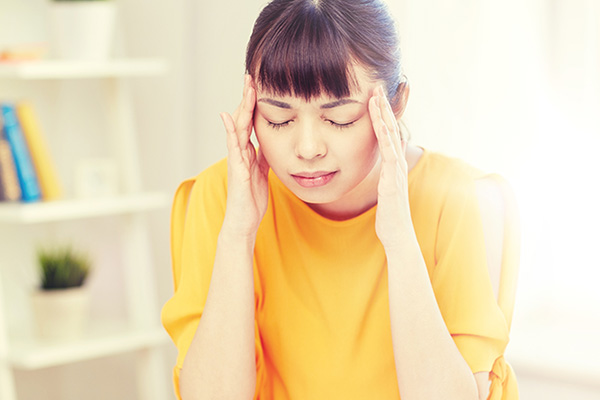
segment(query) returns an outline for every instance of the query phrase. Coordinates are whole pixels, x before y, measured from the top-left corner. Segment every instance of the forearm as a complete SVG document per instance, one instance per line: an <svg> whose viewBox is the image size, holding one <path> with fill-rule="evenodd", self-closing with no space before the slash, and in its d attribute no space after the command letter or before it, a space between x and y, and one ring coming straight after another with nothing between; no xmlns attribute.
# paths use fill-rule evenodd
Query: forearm
<svg viewBox="0 0 600 400"><path fill-rule="evenodd" d="M254 302L253 257L254 238L242 238L224 226L219 236L214 266L209 290L203 314L198 326L195 336L188 350L180 376L180 389L183 400L198 399L251 399L254 395L256 380L255 351Z"/></svg>
<svg viewBox="0 0 600 400"><path fill-rule="evenodd" d="M395 362L400 392L403 400L444 399L476 400L478 398L476 385L473 375L450 335L439 310L424 262L416 238L412 236L394 249L387 249L389 297L392 335Z"/></svg>

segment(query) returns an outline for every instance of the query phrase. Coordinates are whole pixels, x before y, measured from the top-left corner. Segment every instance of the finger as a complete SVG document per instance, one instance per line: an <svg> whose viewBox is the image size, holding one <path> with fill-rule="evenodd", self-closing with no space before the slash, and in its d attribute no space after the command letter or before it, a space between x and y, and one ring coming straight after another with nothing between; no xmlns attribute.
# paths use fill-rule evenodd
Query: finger
<svg viewBox="0 0 600 400"><path fill-rule="evenodd" d="M383 120L379 105L380 101L379 96L374 96L370 101L370 111L372 114L373 127L376 135L381 156L384 163L395 163L397 160L396 150L391 138L389 130Z"/></svg>
<svg viewBox="0 0 600 400"><path fill-rule="evenodd" d="M368 109L373 129L374 132L378 141L380 140L381 127L384 125L383 119L381 117L381 112L379 106L379 96L375 95L369 100Z"/></svg>
<svg viewBox="0 0 600 400"><path fill-rule="evenodd" d="M406 158L406 152L408 143L408 141L406 134L402 129L402 126L400 129L401 136L402 154L404 154ZM404 127L404 124L403 125Z"/></svg>
<svg viewBox="0 0 600 400"><path fill-rule="evenodd" d="M247 87L251 87L252 88L256 91L256 87L255 82L251 74L246 74L247 83Z"/></svg>
<svg viewBox="0 0 600 400"><path fill-rule="evenodd" d="M241 157L241 153L237 136L234 122L231 116L227 113L223 112L220 115L225 127L226 131L227 145L229 157L231 161L235 158Z"/></svg>
<svg viewBox="0 0 600 400"><path fill-rule="evenodd" d="M373 123L373 127L379 140L384 141L385 137L381 136L384 131L389 137L387 138L394 147L395 145L394 140L394 127L386 114L384 97L381 95L377 95L372 98L372 106L370 107L371 117ZM380 86L375 92L380 94L384 92ZM381 129L385 128L385 130Z"/></svg>
<svg viewBox="0 0 600 400"><path fill-rule="evenodd" d="M383 119L391 134L392 143L393 143L396 149L397 153L402 154L402 150L401 135L400 128L398 122L389 102L385 96L386 95L380 95L380 107ZM379 88L381 94L383 94L383 88L381 85Z"/></svg>
<svg viewBox="0 0 600 400"><path fill-rule="evenodd" d="M387 123L392 126L394 131L398 133L399 138L402 140L400 127L398 121L394 112L391 106L389 99L383 94L384 104L383 110L386 122ZM382 90L383 93L383 89Z"/></svg>
<svg viewBox="0 0 600 400"><path fill-rule="evenodd" d="M256 99L256 95L254 89L248 86L246 96L244 99L243 105L236 123L236 130L241 148L245 148L248 144L250 140L250 136L252 131L252 125L254 110Z"/></svg>
<svg viewBox="0 0 600 400"><path fill-rule="evenodd" d="M397 147L400 151L400 154L404 155L406 151L407 140L401 126L400 122L397 117L393 110L389 101L386 101L388 115L393 119L396 134L394 136L395 143Z"/></svg>
<svg viewBox="0 0 600 400"><path fill-rule="evenodd" d="M247 89L249 85L249 77L251 77L247 74L245 74L244 77L243 94L242 98L243 97L244 99L247 93Z"/></svg>
<svg viewBox="0 0 600 400"><path fill-rule="evenodd" d="M247 94L247 90L250 85L249 80L250 82L250 76L247 74L245 74L244 79L242 98L238 106L235 110L232 115L234 122L235 120L236 122L239 117L242 108Z"/></svg>
<svg viewBox="0 0 600 400"><path fill-rule="evenodd" d="M402 129L400 128L400 124L389 102L385 96L382 100L383 103L381 107L382 109L383 117L387 125L393 127L393 131L391 134L391 138L396 150L396 154L399 156L398 161L401 167L405 170L407 170L406 156L407 140L404 138ZM379 86L380 93L383 93L383 86Z"/></svg>

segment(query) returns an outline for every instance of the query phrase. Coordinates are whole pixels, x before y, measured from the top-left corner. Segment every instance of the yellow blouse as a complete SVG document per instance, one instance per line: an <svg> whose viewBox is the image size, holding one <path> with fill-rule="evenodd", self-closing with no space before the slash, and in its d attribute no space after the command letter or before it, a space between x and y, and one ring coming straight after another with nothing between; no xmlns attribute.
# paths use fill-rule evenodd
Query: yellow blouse
<svg viewBox="0 0 600 400"><path fill-rule="evenodd" d="M257 387L255 399L399 399L392 345L389 311L386 257L374 230L376 206L356 217L345 221L332 221L316 213L287 189L271 171L269 178L269 205L257 236L254 258ZM414 227L442 315L458 348L473 372L492 371L491 399L518 399L515 376L503 357L508 338L512 313L512 295L503 302L496 300L488 274L484 241L473 179L483 174L461 161L426 150L409 175L409 198ZM209 287L219 231L225 214L227 185L227 163L222 160L195 177L183 182L177 191L172 210L172 252L175 293L162 310L162 322L180 351L174 372L175 390L179 399L179 372L201 316ZM505 235L503 270L516 271L518 248L517 235ZM509 218L507 234L516 226ZM501 287L500 300L503 291L511 293L512 288Z"/></svg>

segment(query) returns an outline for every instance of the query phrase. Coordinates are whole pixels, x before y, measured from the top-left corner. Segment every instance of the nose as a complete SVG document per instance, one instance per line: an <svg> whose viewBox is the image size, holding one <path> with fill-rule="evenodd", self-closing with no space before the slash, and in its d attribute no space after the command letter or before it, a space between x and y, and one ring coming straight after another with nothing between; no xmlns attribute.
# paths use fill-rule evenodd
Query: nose
<svg viewBox="0 0 600 400"><path fill-rule="evenodd" d="M299 130L295 145L295 153L298 158L305 160L311 160L316 158L320 158L326 155L327 151L327 147L322 135L319 131L318 128L310 124L307 123L302 125Z"/></svg>

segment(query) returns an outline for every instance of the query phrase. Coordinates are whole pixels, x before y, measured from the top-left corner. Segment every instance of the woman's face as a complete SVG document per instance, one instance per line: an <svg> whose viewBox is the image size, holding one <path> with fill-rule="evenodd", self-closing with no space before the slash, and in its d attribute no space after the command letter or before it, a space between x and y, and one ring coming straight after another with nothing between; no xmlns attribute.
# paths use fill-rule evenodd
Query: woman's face
<svg viewBox="0 0 600 400"><path fill-rule="evenodd" d="M358 89L348 97L339 99L322 96L307 102L303 98L289 96L281 97L257 89L257 100L254 121L254 127L260 147L271 168L283 183L298 197L322 215L335 219L348 219L361 213L376 204L380 162L378 146L368 110L368 102L378 83L370 80L361 68L355 70L358 85Z"/></svg>

